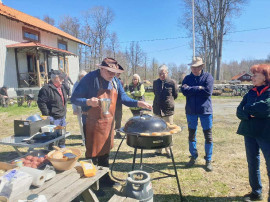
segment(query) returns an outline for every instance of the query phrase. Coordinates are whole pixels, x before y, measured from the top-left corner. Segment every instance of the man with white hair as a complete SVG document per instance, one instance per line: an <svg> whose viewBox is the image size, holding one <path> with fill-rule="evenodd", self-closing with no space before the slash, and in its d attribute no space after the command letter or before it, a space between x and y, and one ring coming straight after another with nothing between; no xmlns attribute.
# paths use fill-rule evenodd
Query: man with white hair
<svg viewBox="0 0 270 202"><path fill-rule="evenodd" d="M159 68L159 79L155 80L153 83L153 89L155 97L154 96L153 107L153 111L155 115L159 116L167 122L173 125L174 106L175 105L174 101L178 96L178 89L177 84L174 80L169 78L168 75L168 67L165 65L161 65ZM167 153L168 157L170 157L170 152L169 147L165 148L165 149ZM158 155L160 155L163 149L159 149L154 152Z"/></svg>
<svg viewBox="0 0 270 202"><path fill-rule="evenodd" d="M198 154L196 143L196 135L198 122L198 118L200 118L201 126L202 126L205 140L205 157L206 162L205 169L207 172L211 172L213 168L211 163L213 146L212 133L212 125L213 113L212 106L211 97L213 90L213 84L214 80L211 74L207 73L203 71L204 64L202 58L198 57L194 57L191 64L191 73L185 77L183 81L181 90L184 96L186 96L186 107L185 107L189 133L189 149L191 156L190 160L185 167L192 167L197 162Z"/></svg>
<svg viewBox="0 0 270 202"><path fill-rule="evenodd" d="M37 103L42 115L51 117L50 118L50 120L51 124L59 126L66 126L66 122L65 118L66 116L67 98L67 94L62 84L63 81L65 76L61 71L57 70L52 70L51 73L51 79L49 83L44 85L40 90L38 95L38 99ZM61 147L65 147L65 139L61 139L59 142L58 146Z"/></svg>

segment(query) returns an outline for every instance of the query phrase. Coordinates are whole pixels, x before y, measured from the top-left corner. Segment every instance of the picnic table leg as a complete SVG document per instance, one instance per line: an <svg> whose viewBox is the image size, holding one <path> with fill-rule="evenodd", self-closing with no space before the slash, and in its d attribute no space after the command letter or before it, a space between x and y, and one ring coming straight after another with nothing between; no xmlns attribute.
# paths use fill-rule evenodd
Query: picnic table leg
<svg viewBox="0 0 270 202"><path fill-rule="evenodd" d="M91 202L99 202L98 198L97 197L94 192L90 189L85 190L82 194L81 194L84 200L84 201Z"/></svg>

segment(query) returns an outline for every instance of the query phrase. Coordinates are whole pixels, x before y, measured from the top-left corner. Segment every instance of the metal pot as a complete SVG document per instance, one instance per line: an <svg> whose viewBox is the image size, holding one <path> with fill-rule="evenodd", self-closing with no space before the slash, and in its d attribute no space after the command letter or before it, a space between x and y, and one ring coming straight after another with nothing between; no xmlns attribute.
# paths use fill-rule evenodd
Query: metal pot
<svg viewBox="0 0 270 202"><path fill-rule="evenodd" d="M172 134L168 135L152 136L153 135L145 136L140 134L145 133L151 134L155 132L165 132L169 131L166 122L162 119L158 117L152 116L148 114L141 114L143 115L133 117L128 120L124 127L120 129L120 132L126 133L127 137L127 144L132 147L142 149L157 149L164 148L172 145Z"/></svg>
<svg viewBox="0 0 270 202"><path fill-rule="evenodd" d="M36 114L31 116L30 116L25 120L28 120L32 122L34 122L42 120L43 119L39 116L41 115Z"/></svg>

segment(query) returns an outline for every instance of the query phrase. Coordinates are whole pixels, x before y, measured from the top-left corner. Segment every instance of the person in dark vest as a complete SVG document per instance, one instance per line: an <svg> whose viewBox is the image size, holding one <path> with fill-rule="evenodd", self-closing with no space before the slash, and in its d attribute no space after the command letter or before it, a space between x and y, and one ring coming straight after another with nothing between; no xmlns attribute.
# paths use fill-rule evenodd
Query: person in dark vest
<svg viewBox="0 0 270 202"><path fill-rule="evenodd" d="M153 89L155 97L154 96L153 106L153 110L154 114L160 117L165 121L170 124L173 124L174 108L175 104L174 100L178 97L178 88L176 83L173 79L169 78L168 71L168 67L165 65L161 65L159 68L159 79L155 80L153 83ZM167 154L168 158L169 157L171 156L169 147L168 146L165 150ZM160 155L162 153L162 149L157 149L155 153L156 155Z"/></svg>
<svg viewBox="0 0 270 202"><path fill-rule="evenodd" d="M134 74L133 77L132 82L129 84L127 94L129 97L136 100L145 101L144 95L145 91L144 85L141 82L140 76L138 74ZM137 116L140 115L141 108L139 107L130 107L131 113L132 111L133 116Z"/></svg>
<svg viewBox="0 0 270 202"><path fill-rule="evenodd" d="M268 182L270 186L270 64L258 64L251 67L251 71L253 74L252 79L252 83L254 86L243 98L243 99L237 108L237 116L241 121L237 130L237 134L244 136L244 141L245 145L246 155L248 165L249 183L251 187L252 191L244 196L244 201L258 201L263 200L262 191L263 190L262 186L260 170L260 150L265 158L266 164L266 168L269 181ZM270 187L269 185L268 196L268 202L270 201Z"/></svg>
<svg viewBox="0 0 270 202"><path fill-rule="evenodd" d="M51 79L49 83L44 85L39 91L37 103L42 115L51 117L50 118L50 124L58 126L66 126L66 122L67 102L67 94L62 84L63 81L65 76L62 72L58 70L55 70L51 72ZM65 147L65 139L61 139L58 144L59 147Z"/></svg>
<svg viewBox="0 0 270 202"><path fill-rule="evenodd" d="M203 71L204 65L202 58L198 57L194 57L191 64L191 73L185 77L183 81L181 90L183 94L186 98L186 107L185 107L189 133L189 149L191 156L190 160L185 167L192 167L197 161L198 154L197 147L196 135L198 123L198 118L200 118L201 125L203 129L203 132L205 140L205 161L206 159L205 170L208 172L212 171L212 164L211 164L213 148L212 131L213 114L211 97L213 90L213 86L214 80L211 74Z"/></svg>
<svg viewBox="0 0 270 202"><path fill-rule="evenodd" d="M117 103L116 103L115 120L115 129L117 129L121 128L122 114L122 106L120 94L118 94ZM122 139L122 137L120 133L120 132L117 131L115 137L115 139ZM120 77L121 73L117 73L116 76L119 79L122 86L123 88L123 82ZM119 69L122 70L124 70L122 66L119 65Z"/></svg>
<svg viewBox="0 0 270 202"><path fill-rule="evenodd" d="M124 71L119 68L119 64L114 58L105 58L99 66L98 64L99 69L91 72L84 76L76 88L71 97L71 102L82 107L82 111L83 126L86 142L86 150L85 157L92 159L93 163L99 166L109 167L109 157L110 151L113 147L114 139L114 121L115 111L118 94L120 94L121 99L121 103L129 107L140 107L149 109L153 109L151 105L145 102L136 100L129 98L124 91L119 79L115 77L117 73L121 73ZM100 105L100 99L108 97L111 101L109 109L109 114L104 114ZM115 180L114 182L107 173L100 181L101 187L111 186L115 185Z"/></svg>

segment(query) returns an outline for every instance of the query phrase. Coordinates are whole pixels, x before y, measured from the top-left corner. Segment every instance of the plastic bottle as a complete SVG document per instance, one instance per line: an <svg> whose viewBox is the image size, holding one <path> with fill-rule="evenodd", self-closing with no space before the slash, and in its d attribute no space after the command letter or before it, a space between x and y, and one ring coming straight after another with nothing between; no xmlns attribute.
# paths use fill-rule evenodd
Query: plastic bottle
<svg viewBox="0 0 270 202"><path fill-rule="evenodd" d="M83 160L85 161L80 161L80 163L83 169L84 175L86 177L91 177L96 175L96 168L94 164L93 165L92 160Z"/></svg>

